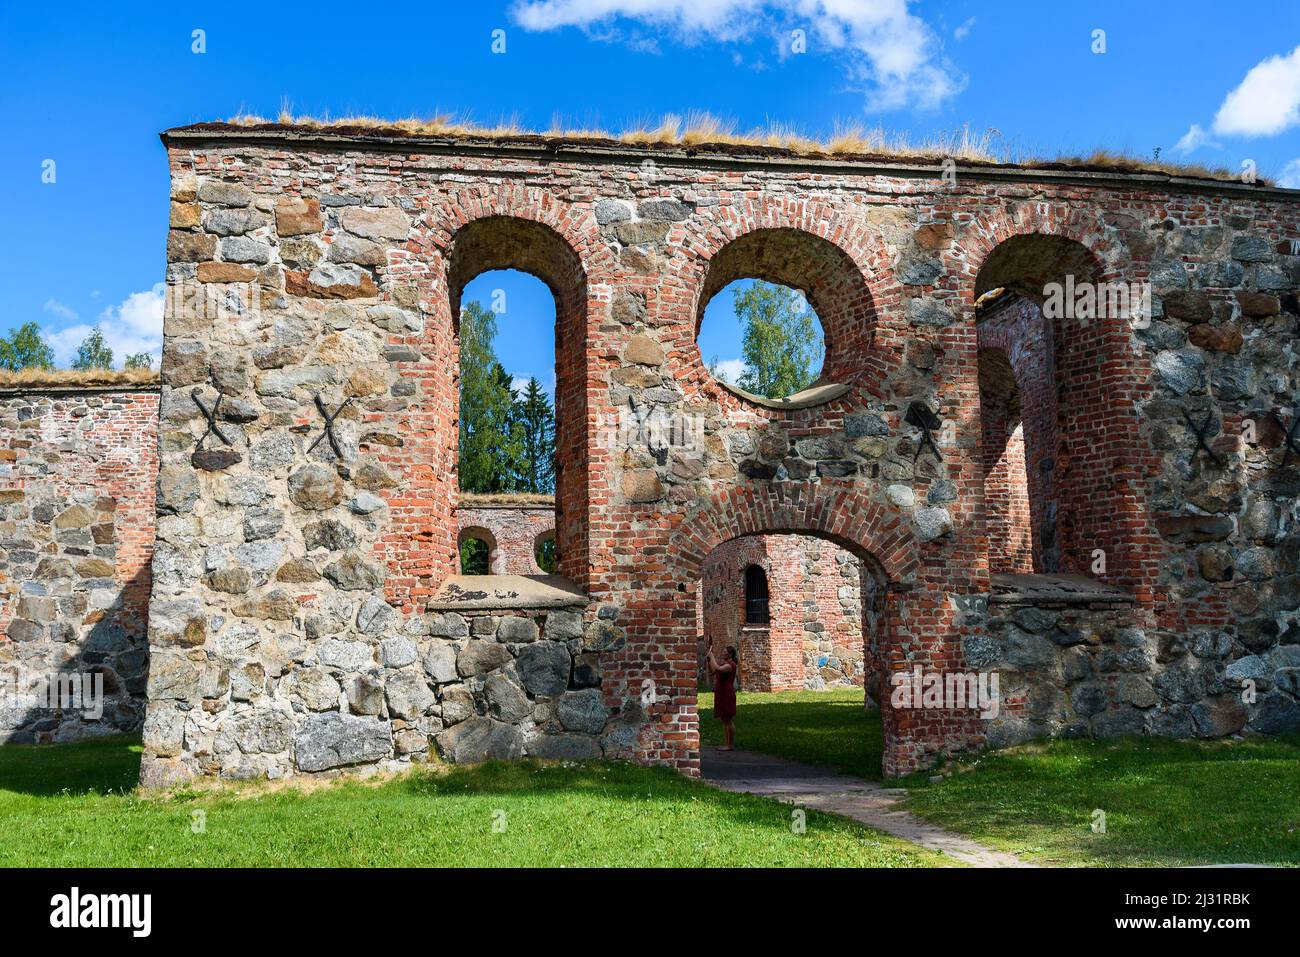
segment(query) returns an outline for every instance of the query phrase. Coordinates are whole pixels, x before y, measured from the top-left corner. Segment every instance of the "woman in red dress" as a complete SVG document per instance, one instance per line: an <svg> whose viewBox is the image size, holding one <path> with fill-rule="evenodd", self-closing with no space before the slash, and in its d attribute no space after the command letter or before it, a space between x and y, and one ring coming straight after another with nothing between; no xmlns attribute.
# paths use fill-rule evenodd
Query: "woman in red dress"
<svg viewBox="0 0 1300 957"><path fill-rule="evenodd" d="M712 647L708 653L708 665L710 674L714 681L714 715L722 722L724 730L724 745L718 749L726 752L733 750L735 729L734 720L737 711L735 686L738 673L738 655L734 646L728 646L726 650L727 660L721 663L715 658Z"/></svg>

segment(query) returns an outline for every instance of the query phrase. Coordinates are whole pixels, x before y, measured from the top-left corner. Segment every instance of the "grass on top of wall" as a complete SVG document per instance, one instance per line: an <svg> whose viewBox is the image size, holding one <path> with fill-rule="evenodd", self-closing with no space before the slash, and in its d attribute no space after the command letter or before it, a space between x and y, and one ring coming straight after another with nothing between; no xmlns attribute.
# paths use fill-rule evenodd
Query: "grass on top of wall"
<svg viewBox="0 0 1300 957"><path fill-rule="evenodd" d="M140 761L139 739L118 736L73 745L0 747L0 866L816 866L881 867L942 865L945 859L841 818L808 811L806 834L792 832L790 808L773 800L719 791L667 769L615 764L492 763L475 767L427 768L380 780L276 785L258 784L154 794L133 791Z"/></svg>

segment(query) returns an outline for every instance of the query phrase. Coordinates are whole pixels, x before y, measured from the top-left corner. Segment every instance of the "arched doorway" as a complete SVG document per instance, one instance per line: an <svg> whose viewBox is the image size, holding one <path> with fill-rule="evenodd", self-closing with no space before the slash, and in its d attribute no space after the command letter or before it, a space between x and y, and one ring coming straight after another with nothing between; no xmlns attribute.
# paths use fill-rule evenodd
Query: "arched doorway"
<svg viewBox="0 0 1300 957"><path fill-rule="evenodd" d="M885 613L888 585L878 562L834 537L789 533L743 535L717 545L705 559L699 593L701 597L700 694L701 771L705 777L727 773L718 762L728 760L713 749L720 741L721 725L712 719L712 683L707 665L708 652L723 661L725 648L737 651L739 703L737 746L797 759L808 749L821 746L813 738L833 739L847 766L876 778L882 773L883 717L879 709L880 665L888 620Z"/></svg>

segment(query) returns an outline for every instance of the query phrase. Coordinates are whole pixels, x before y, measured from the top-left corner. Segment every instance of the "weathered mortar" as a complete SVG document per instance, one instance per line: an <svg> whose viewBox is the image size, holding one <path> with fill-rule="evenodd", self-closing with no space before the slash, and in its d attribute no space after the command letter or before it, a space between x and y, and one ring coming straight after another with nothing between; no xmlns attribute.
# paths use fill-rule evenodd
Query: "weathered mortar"
<svg viewBox="0 0 1300 957"><path fill-rule="evenodd" d="M709 552L740 535L790 531L828 538L880 566L877 652L884 669L969 670L971 642L988 637L989 562L974 299L994 285L1028 291L1057 279L1151 281L1158 317L1142 329L1118 315L1059 329L1060 441L1068 444L1060 550L1063 571L1083 571L1096 549L1109 557L1103 580L1133 595L1132 617L1166 670L1187 665L1196 634L1215 634L1215 674L1248 657L1262 660L1283 724L1300 725L1277 649L1295 648L1297 473L1266 413L1288 414L1296 393L1297 203L1290 192L1158 176L1002 169L960 170L955 185L925 167L619 148L599 150L197 130L166 135L174 187L167 281L172 289L229 291L221 321L172 300L167 316L146 780L171 780L201 773L296 773L294 742L316 721L296 683L337 642L356 648L348 675L380 668L380 644L398 628L424 628L424 606L455 567L456 340L453 310L463 284L483 269L517 267L539 275L557 296L558 535L561 571L591 595L602 699L612 715L640 714L630 753L691 772L697 768L695 593ZM751 401L709 378L694 336L708 292L747 275L802 287L827 330L826 386L789 404ZM886 772L906 772L985 741L989 730L971 711L883 708ZM919 402L953 425L936 457L905 415ZM1197 449L1182 413L1210 418L1220 467ZM1187 706L1185 687L1155 682L1163 711ZM230 446L205 433L193 389L226 431ZM661 422L660 439L624 424L629 413ZM316 395L331 415L348 398L328 443ZM1256 444L1240 441L1246 416L1260 423ZM265 719L278 725L266 739L243 731Z"/></svg>

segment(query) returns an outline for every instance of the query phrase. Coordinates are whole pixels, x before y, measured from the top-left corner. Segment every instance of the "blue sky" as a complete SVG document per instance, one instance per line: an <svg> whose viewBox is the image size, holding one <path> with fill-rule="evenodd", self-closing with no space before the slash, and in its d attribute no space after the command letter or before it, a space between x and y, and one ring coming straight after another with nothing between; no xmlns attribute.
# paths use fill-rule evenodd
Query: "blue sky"
<svg viewBox="0 0 1300 957"><path fill-rule="evenodd" d="M734 120L741 130L776 120L819 135L842 119L909 133L914 140L967 125L1030 153L1073 153L1104 147L1231 167L1252 159L1263 173L1300 187L1300 4L1287 0L1237 6L1187 0L1175 3L888 0L582 0L401 4L370 7L321 1L306 9L298 5L7 3L0 7L0 101L6 126L0 169L5 228L0 231L0 256L10 297L0 329L38 320L65 362L90 324L101 323L118 354L158 347L167 213L167 170L159 130L246 111L274 116L286 102L300 114L409 116L451 113L489 124L506 117L543 130L558 116L566 125L621 128L698 108ZM504 278L510 296L499 351L512 374L550 380L551 306L535 283ZM704 340L705 356L739 357L738 329ZM494 30L504 30L505 53L492 53ZM203 30L206 52L192 52L194 30ZM54 161L54 183L41 182L47 159ZM1098 31L1104 31L1105 53L1093 52Z"/></svg>

